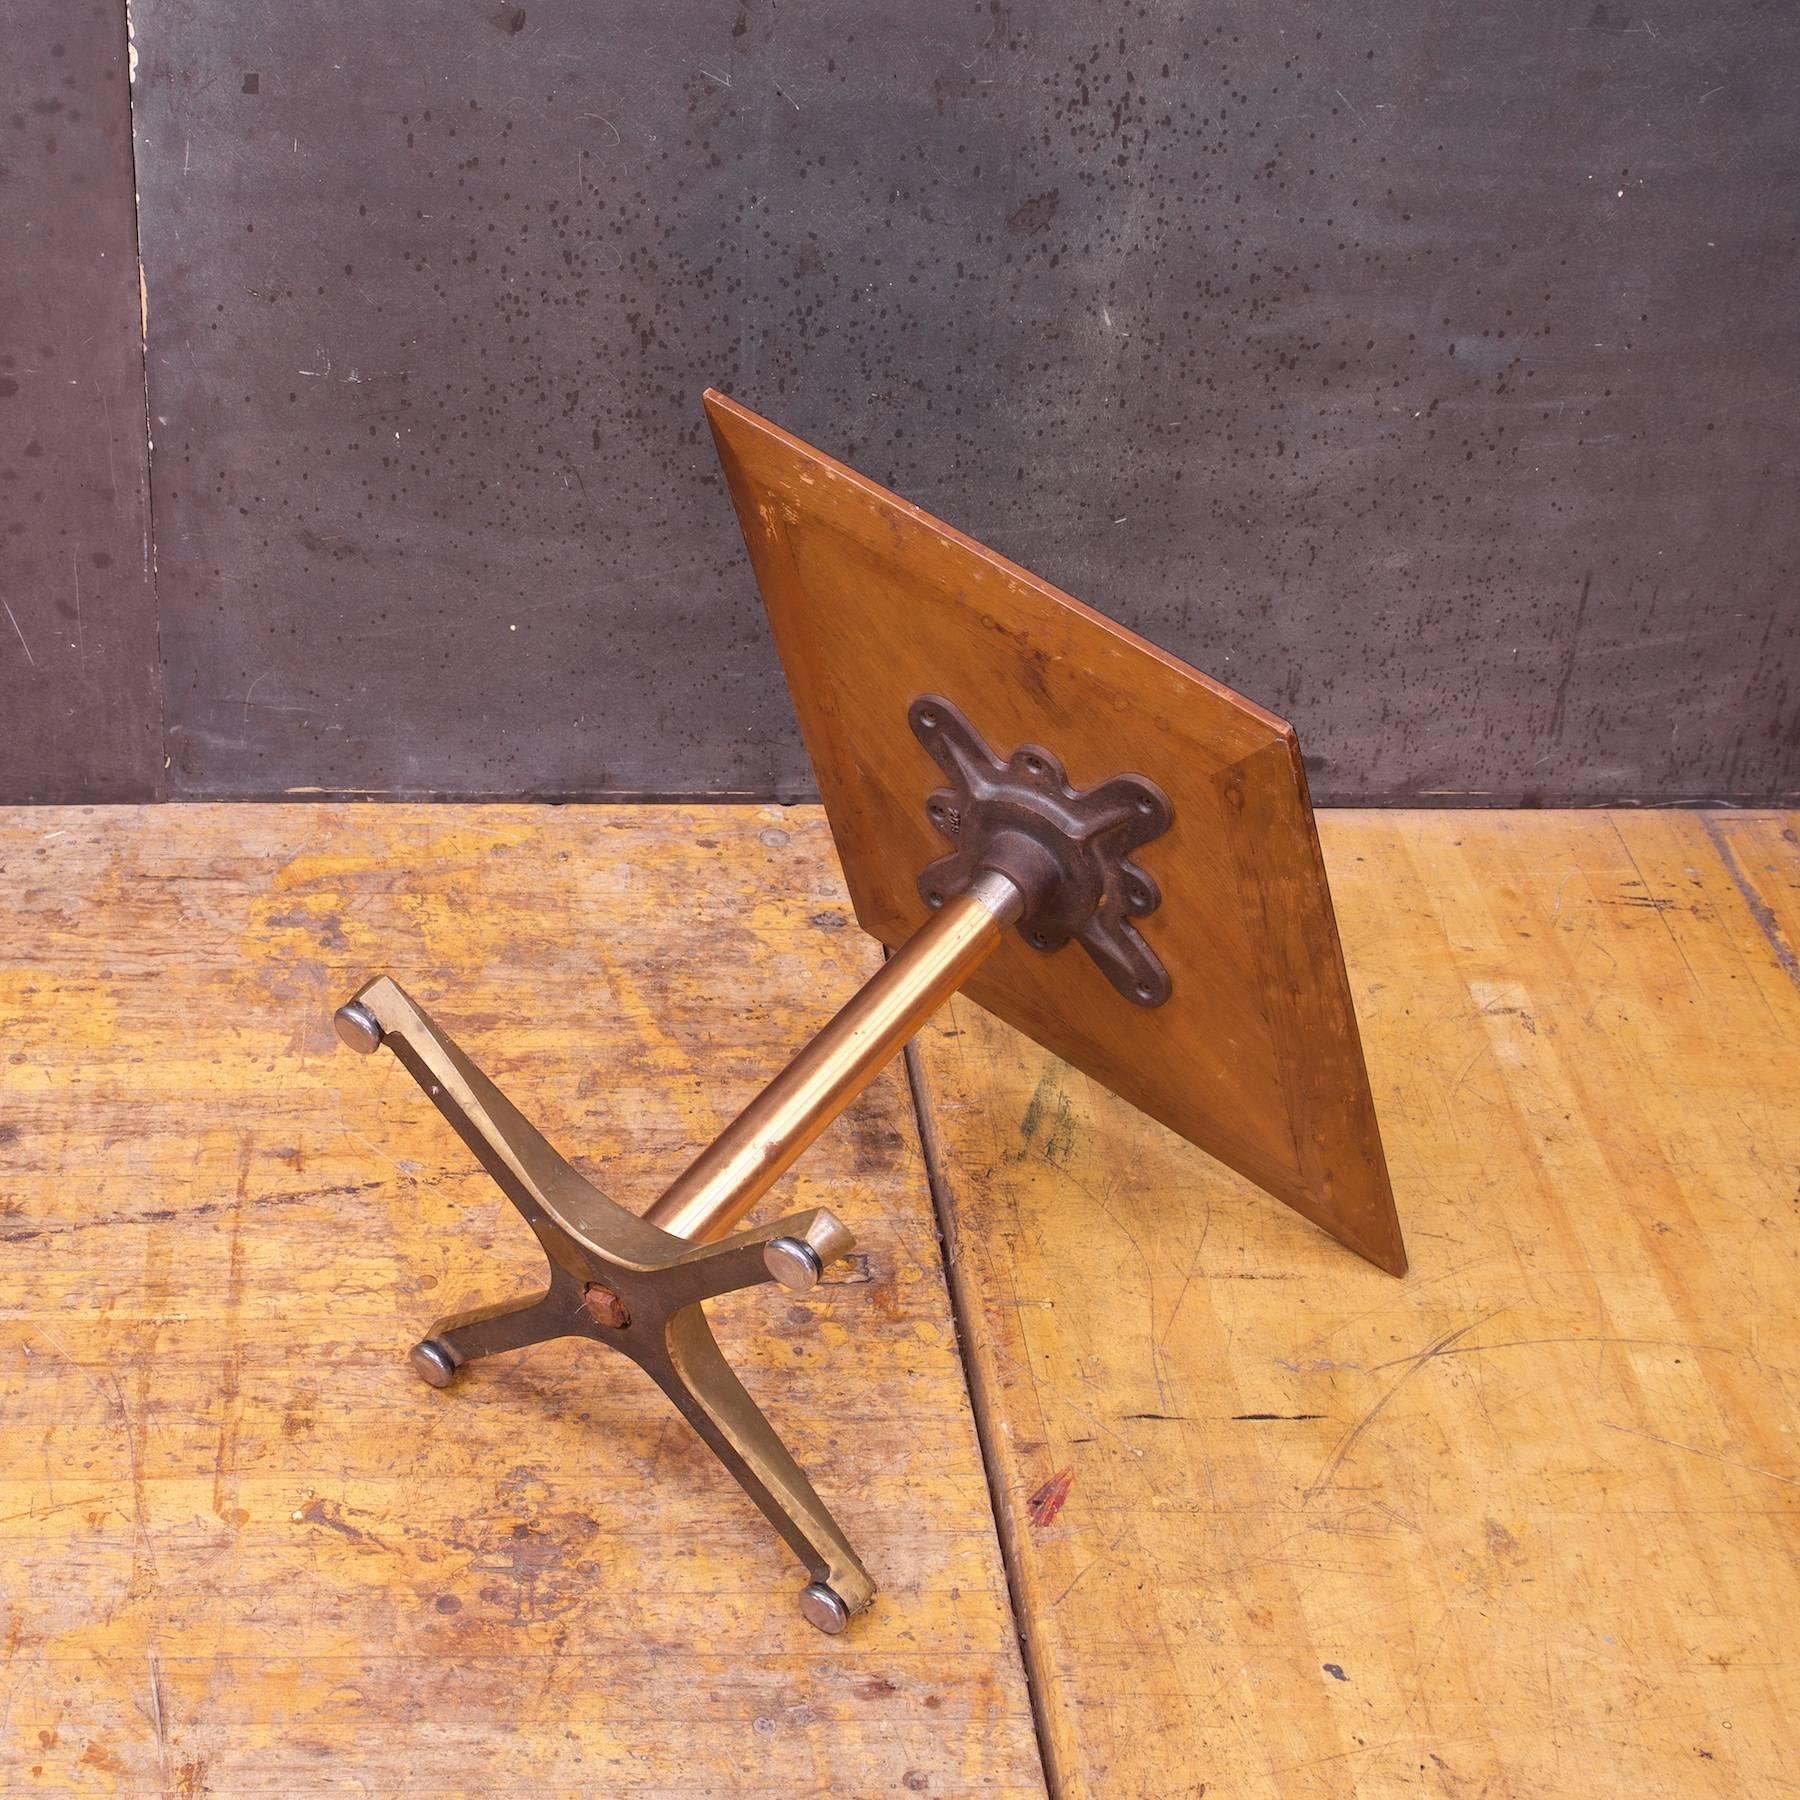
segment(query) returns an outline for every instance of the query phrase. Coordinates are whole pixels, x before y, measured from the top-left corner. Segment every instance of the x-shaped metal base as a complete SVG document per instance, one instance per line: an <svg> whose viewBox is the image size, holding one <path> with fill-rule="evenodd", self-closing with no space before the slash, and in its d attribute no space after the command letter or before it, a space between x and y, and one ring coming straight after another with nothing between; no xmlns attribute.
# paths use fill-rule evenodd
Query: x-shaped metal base
<svg viewBox="0 0 1800 1800"><path fill-rule="evenodd" d="M549 1286L536 1296L456 1314L438 1321L412 1352L413 1367L432 1386L446 1387L469 1361L563 1336L580 1336L622 1352L649 1374L799 1557L811 1577L799 1600L804 1617L824 1631L837 1632L874 1597L871 1579L810 1483L727 1363L701 1309L705 1299L773 1280L798 1291L814 1286L823 1267L849 1250L855 1239L830 1211L818 1208L703 1245L672 1235L618 1206L577 1172L393 980L384 975L368 983L336 1014L337 1035L359 1053L390 1047L524 1218L548 1256Z"/></svg>

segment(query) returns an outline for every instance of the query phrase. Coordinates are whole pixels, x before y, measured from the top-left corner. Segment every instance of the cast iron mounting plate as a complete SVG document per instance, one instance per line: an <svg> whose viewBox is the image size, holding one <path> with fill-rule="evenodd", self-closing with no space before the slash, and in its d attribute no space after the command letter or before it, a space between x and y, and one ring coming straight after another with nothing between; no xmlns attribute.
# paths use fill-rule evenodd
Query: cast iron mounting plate
<svg viewBox="0 0 1800 1800"><path fill-rule="evenodd" d="M918 890L933 909L967 888L983 867L1007 872L1028 896L1041 895L1018 922L1018 932L1034 949L1051 954L1075 938L1124 998L1138 1006L1158 1006L1170 997L1169 975L1132 922L1155 911L1162 901L1156 882L1127 855L1167 830L1172 815L1166 794L1140 775L1120 774L1086 792L1071 788L1060 757L1047 746L1023 745L1004 758L997 755L950 700L927 694L908 709L914 735L952 781L926 798L927 817L955 848L919 873Z"/></svg>

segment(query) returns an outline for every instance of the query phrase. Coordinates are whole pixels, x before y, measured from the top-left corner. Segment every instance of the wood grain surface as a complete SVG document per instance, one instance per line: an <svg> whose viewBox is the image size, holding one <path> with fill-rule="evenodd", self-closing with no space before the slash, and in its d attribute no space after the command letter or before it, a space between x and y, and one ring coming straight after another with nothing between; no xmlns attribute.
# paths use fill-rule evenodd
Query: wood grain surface
<svg viewBox="0 0 1800 1800"><path fill-rule="evenodd" d="M1790 1793L1800 1685L1794 1642L1800 1470L1796 1423L1796 1237L1800 1218L1800 844L1791 818L1742 814L1323 814L1320 823L1414 1269L1396 1284L1262 1203L1253 1189L980 1010L959 999L915 1043L958 1297L1056 1788L1068 1796L1733 1796Z"/></svg>
<svg viewBox="0 0 1800 1800"><path fill-rule="evenodd" d="M1170 998L1150 1010L1126 1002L1085 953L1040 955L1015 931L967 984L966 993L1108 1088L1226 1162L1384 1268L1401 1273L1405 1258L1294 730L1262 708L724 396L709 392L706 406L860 923L895 948L926 919L917 875L948 848L925 811L944 774L911 732L908 709L924 695L947 697L1000 758L1039 744L1059 758L1077 790L1132 773L1158 784L1173 806L1170 829L1132 854L1166 896L1141 932L1170 975Z"/></svg>
<svg viewBox="0 0 1800 1800"><path fill-rule="evenodd" d="M533 1277L535 1248L402 1072L333 1046L329 1007L376 966L395 970L621 1199L655 1184L873 964L850 922L818 811L349 808L11 812L0 816L0 891L14 946L0 972L0 1231L7 1270L0 1321L0 1791L150 1793L1035 1793L1043 1789L902 1085L887 1075L790 1177L794 1200L841 1204L863 1236L857 1262L809 1303L757 1295L719 1313L728 1345L884 1581L876 1611L845 1640L820 1639L791 1611L795 1568L747 1504L629 1369L566 1343L495 1361L446 1395L417 1384L401 1360L422 1321ZM968 1003L939 1016L914 1058L1054 1784L1068 1796L1780 1794L1800 1696L1791 1639L1800 1465L1794 1435L1796 1162L1800 1160L1800 842L1773 815L1328 815L1323 834L1415 1268L1396 1284Z"/></svg>
<svg viewBox="0 0 1800 1800"><path fill-rule="evenodd" d="M875 965L878 950L853 927L818 811L329 807L0 813L0 905L10 936L0 975L0 1247L5 1273L0 1321L0 1790L131 1794L1035 1794L1043 1784L903 1071L885 1073L766 1205L831 1203L860 1235L859 1251L806 1302L767 1288L713 1308L724 1344L876 1572L883 1594L848 1637L826 1640L799 1618L800 1568L655 1391L625 1362L569 1341L494 1360L440 1394L407 1371L405 1350L439 1312L536 1283L543 1259L523 1226L400 1068L337 1048L329 1014L367 974L391 969L560 1144L622 1201L642 1203Z"/></svg>

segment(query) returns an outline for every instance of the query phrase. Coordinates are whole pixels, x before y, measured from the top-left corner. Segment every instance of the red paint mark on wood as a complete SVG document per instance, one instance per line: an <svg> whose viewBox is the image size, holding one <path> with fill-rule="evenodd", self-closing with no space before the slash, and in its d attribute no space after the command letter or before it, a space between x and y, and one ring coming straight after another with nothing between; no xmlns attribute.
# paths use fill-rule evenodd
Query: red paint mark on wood
<svg viewBox="0 0 1800 1800"><path fill-rule="evenodd" d="M1028 1511L1033 1525L1041 1528L1052 1524L1064 1506L1073 1485L1073 1470L1066 1467L1052 1476L1037 1489L1028 1502Z"/></svg>

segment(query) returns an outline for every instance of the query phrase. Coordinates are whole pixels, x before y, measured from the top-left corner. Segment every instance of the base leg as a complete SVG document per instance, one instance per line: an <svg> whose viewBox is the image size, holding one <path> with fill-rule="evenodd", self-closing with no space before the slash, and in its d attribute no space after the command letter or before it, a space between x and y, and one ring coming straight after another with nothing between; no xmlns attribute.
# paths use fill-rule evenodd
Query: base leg
<svg viewBox="0 0 1800 1800"><path fill-rule="evenodd" d="M526 1300L503 1302L448 1317L437 1322L409 1355L413 1368L432 1386L447 1387L462 1364L567 1335L589 1335L588 1321L577 1296L558 1285Z"/></svg>
<svg viewBox="0 0 1800 1800"><path fill-rule="evenodd" d="M691 1306L667 1319L668 1364L643 1361L646 1368L706 1444L803 1562L811 1579L799 1598L804 1617L824 1631L836 1634L873 1599L874 1585L843 1533L772 1426L743 1387L723 1355L699 1306Z"/></svg>

